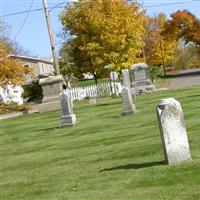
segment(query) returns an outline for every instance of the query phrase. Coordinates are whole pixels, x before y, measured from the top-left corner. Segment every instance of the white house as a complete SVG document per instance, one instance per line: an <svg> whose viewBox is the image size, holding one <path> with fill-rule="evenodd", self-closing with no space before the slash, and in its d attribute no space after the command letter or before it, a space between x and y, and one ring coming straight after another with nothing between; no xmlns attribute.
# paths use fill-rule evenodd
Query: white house
<svg viewBox="0 0 200 200"><path fill-rule="evenodd" d="M33 80L37 80L37 79L42 77L46 77L50 75L54 75L54 72L53 63L54 62L43 59L32 57L17 55L11 54L7 57L11 59L16 59L21 61L24 66L32 69L32 75L28 74L24 74L24 84L30 84ZM23 90L22 86L17 86L7 85L7 87L5 88L1 88L0 86L0 98L4 100L2 101L7 104L13 103L17 103L19 105L23 104L23 97L22 99Z"/></svg>
<svg viewBox="0 0 200 200"><path fill-rule="evenodd" d="M21 61L24 66L32 69L33 76L31 76L27 74L24 76L25 82L25 84L29 84L32 80L32 79L36 79L42 77L46 77L50 75L54 75L54 73L53 62L48 60L38 58L34 57L32 57L24 56L11 54L7 57L13 59L17 59Z"/></svg>

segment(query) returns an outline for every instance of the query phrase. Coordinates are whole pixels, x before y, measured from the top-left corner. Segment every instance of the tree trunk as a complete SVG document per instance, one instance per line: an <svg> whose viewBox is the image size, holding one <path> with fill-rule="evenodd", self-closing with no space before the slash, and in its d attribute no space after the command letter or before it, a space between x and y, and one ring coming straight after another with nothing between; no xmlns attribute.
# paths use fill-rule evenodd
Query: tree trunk
<svg viewBox="0 0 200 200"><path fill-rule="evenodd" d="M162 61L163 68L164 78L166 75L165 62L164 57L164 53L162 41L160 38L160 46Z"/></svg>

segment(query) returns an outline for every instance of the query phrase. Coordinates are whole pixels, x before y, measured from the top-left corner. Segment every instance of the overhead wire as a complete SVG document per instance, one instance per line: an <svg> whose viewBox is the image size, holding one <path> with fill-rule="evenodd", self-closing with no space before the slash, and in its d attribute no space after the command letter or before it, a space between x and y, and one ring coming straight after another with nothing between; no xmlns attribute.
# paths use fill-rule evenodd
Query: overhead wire
<svg viewBox="0 0 200 200"><path fill-rule="evenodd" d="M4 17L13 16L26 13L29 12L29 13L43 10L43 8L37 8L39 9L35 9L28 11L28 10L16 12L15 13L11 13L0 16L1 18Z"/></svg>
<svg viewBox="0 0 200 200"><path fill-rule="evenodd" d="M33 4L34 0L32 0L28 10L26 10L18 12L8 14L0 16L0 18L5 17L12 16L16 15L23 14L27 13L24 19L22 24L16 34L11 42L12 43L14 42L22 30L27 20L30 13L41 11L44 9L42 8L32 9ZM143 8L159 7L166 6L181 4L184 4L196 2L200 2L200 0L191 0L193 1L177 2L169 3L165 3L153 5L145 6L143 4ZM74 2L62 2L60 3L59 3L54 6L49 8L49 12L50 12L57 8L65 8L65 7L70 5L71 4L76 3ZM63 43L58 43L55 45L59 45ZM61 6L64 4L66 4L65 6Z"/></svg>
<svg viewBox="0 0 200 200"><path fill-rule="evenodd" d="M69 4L69 2L65 3L67 2L63 2L61 3L60 3L56 5L55 6L50 8L49 11L50 12L56 8L58 8L62 5L65 4ZM63 7L64 7L64 6L63 5Z"/></svg>
<svg viewBox="0 0 200 200"><path fill-rule="evenodd" d="M22 24L17 32L11 41L11 44L14 42L22 30L27 20L30 13L30 11L32 8L34 0L32 0L30 5L29 8L29 9L22 23Z"/></svg>
<svg viewBox="0 0 200 200"><path fill-rule="evenodd" d="M37 9L26 10L13 13L9 13L4 15L1 15L0 18L5 17L13 16L27 13L29 12L29 13L41 11L44 9L42 8L35 8ZM50 12L56 8L64 8L64 7L73 3L75 2L63 2L61 3L60 3L52 7L49 7L49 12ZM65 6L61 6L62 4L66 4Z"/></svg>
<svg viewBox="0 0 200 200"><path fill-rule="evenodd" d="M200 2L200 0L191 0L193 1L177 2L165 3L153 5L143 6L143 8L159 7L166 6L174 5L183 4L198 2ZM1 15L0 18L4 17L13 16L21 14L35 12L41 11L44 9L42 8L38 8L36 9L30 10L26 10L13 13L5 14L6 15ZM64 2L60 3L54 6L55 7L50 7L49 9L49 13L50 12L55 9L58 8L64 8L68 5L75 3L75 2ZM61 6L62 4L66 4L65 6Z"/></svg>
<svg viewBox="0 0 200 200"><path fill-rule="evenodd" d="M180 2L166 3L158 4L155 5L143 6L145 8L157 7L166 6L174 5L185 4L190 3L197 2L200 0L194 0L190 1Z"/></svg>

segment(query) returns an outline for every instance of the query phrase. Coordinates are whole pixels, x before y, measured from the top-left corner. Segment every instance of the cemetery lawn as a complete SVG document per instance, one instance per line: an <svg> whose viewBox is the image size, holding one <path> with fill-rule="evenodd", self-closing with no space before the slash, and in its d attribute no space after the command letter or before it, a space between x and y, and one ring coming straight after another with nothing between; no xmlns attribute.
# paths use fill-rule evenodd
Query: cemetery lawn
<svg viewBox="0 0 200 200"><path fill-rule="evenodd" d="M40 114L36 113L31 115L22 116L17 118L0 121L0 148L1 152L0 171L0 194L1 200L200 200L200 87L192 87L187 89L175 90L143 95L137 97L136 106L138 110L137 114L130 116L121 117L121 98L99 100L99 105L95 106L88 105L87 103L75 104L74 109L79 123L73 127L61 129L59 127L60 112L53 112ZM181 102L184 113L191 151L193 160L190 162L172 166L165 165L163 161L163 155L155 107L161 98L167 97L174 97Z"/></svg>

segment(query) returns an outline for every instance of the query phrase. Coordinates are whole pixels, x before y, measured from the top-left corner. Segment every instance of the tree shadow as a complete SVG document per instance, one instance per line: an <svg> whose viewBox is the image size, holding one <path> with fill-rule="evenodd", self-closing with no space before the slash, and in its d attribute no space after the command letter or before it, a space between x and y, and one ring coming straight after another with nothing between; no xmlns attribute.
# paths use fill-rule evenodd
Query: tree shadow
<svg viewBox="0 0 200 200"><path fill-rule="evenodd" d="M111 119L121 118L121 115L116 115L114 116L109 116L106 118L113 118Z"/></svg>
<svg viewBox="0 0 200 200"><path fill-rule="evenodd" d="M110 103L100 103L95 106L101 107L104 106L108 106L112 104Z"/></svg>
<svg viewBox="0 0 200 200"><path fill-rule="evenodd" d="M146 168L155 166L164 165L165 163L165 161L154 161L156 162L140 163L132 163L124 165L120 165L115 167L110 168L106 168L99 171L101 172L108 171L118 170L122 170L137 169Z"/></svg>
<svg viewBox="0 0 200 200"><path fill-rule="evenodd" d="M102 103L98 103L98 101L96 106L98 107L107 106L120 104L120 102L116 102Z"/></svg>
<svg viewBox="0 0 200 200"><path fill-rule="evenodd" d="M37 129L36 131L40 132L41 131L51 131L55 130L60 129L60 126L56 126L52 127L46 128Z"/></svg>

